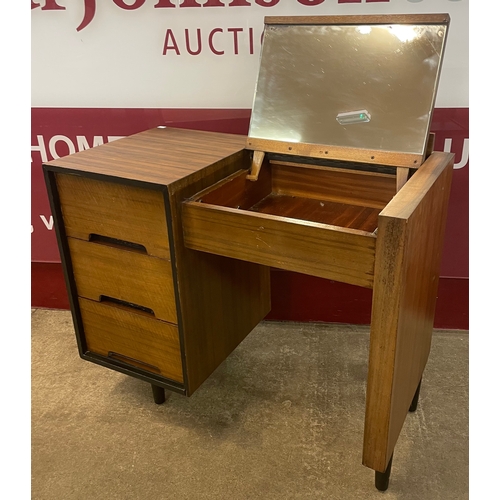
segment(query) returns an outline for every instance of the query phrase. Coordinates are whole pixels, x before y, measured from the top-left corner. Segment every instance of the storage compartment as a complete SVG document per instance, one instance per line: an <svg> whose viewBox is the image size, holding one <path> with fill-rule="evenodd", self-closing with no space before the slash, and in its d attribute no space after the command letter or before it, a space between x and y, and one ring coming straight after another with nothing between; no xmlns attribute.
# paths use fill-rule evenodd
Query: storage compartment
<svg viewBox="0 0 500 500"><path fill-rule="evenodd" d="M76 175L56 174L56 179L58 194L60 200L66 235L85 240L96 239L116 239L119 244L128 243L132 246L145 248L147 254L170 260L170 255L163 193L158 190L147 189L118 183L98 180Z"/></svg>
<svg viewBox="0 0 500 500"><path fill-rule="evenodd" d="M374 256L378 214L396 193L396 174L384 172L382 167L367 170L360 167L345 168L345 163L332 162L328 165L298 163L285 160L265 160L257 181L247 180L248 170L244 169L203 191L183 205L183 223L185 243L190 248L341 281L368 287L372 287Z"/></svg>
<svg viewBox="0 0 500 500"><path fill-rule="evenodd" d="M173 323L177 323L177 318L171 264L168 260L146 255L145 250L133 248L112 246L102 241L89 242L69 237L68 241L78 295L95 301L106 300L113 300L131 303L142 309L147 310L156 318Z"/></svg>
<svg viewBox="0 0 500 500"><path fill-rule="evenodd" d="M121 364L130 366L168 378L177 382L183 382L179 336L177 327L168 323L155 319L150 313L112 302L96 302L83 298L79 298L79 302L82 319L87 352L99 354Z"/></svg>

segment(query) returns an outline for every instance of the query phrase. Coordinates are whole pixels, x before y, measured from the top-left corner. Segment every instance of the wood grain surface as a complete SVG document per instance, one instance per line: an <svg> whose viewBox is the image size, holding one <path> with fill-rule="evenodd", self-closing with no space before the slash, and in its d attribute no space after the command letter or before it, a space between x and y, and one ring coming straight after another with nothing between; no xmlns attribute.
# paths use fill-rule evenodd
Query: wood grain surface
<svg viewBox="0 0 500 500"><path fill-rule="evenodd" d="M272 164L272 176L273 192L281 194L291 195L321 200L325 200L365 207L384 208L396 193L395 177L393 175L343 169L334 169L326 167L312 168L279 164Z"/></svg>
<svg viewBox="0 0 500 500"><path fill-rule="evenodd" d="M253 150L261 150L266 152L322 159L331 159L382 165L391 166L399 166L417 168L422 162L424 154L403 153L388 151L363 149L359 148L324 145L305 143L295 143L283 141L258 138L248 136L246 144L247 148Z"/></svg>
<svg viewBox="0 0 500 500"><path fill-rule="evenodd" d="M105 356L114 353L113 358L178 382L183 382L181 358L178 331L177 327L168 323L152 318L145 314L129 311L113 305L96 302L80 297L79 303L85 330L86 343L88 351Z"/></svg>
<svg viewBox="0 0 500 500"><path fill-rule="evenodd" d="M251 162L249 151L242 150L212 165L201 172L177 181L169 186L169 195L171 204L173 239L175 247L175 254L179 295L182 314L181 318L188 385L188 396L193 393L270 311L270 273L268 267L198 251L187 248L184 242L181 213L183 201L190 198L240 170L248 168Z"/></svg>
<svg viewBox="0 0 500 500"><path fill-rule="evenodd" d="M250 208L251 211L265 214L291 218L302 221L307 221L314 222L363 231L372 233L377 227L380 209L347 204L330 201L323 201L316 199L307 198L272 193Z"/></svg>
<svg viewBox="0 0 500 500"><path fill-rule="evenodd" d="M247 210L271 193L272 189L271 176L271 170L269 165L264 165L257 181L251 181L247 179L248 170L240 170L220 182L201 192L196 194L195 199L204 203L242 209Z"/></svg>
<svg viewBox="0 0 500 500"><path fill-rule="evenodd" d="M375 261L375 275L373 297L363 459L363 464L380 472L384 471L390 459L416 389L425 367L430 349L442 249L453 166L453 155L448 153L433 153L420 169L411 177L394 198L380 214Z"/></svg>
<svg viewBox="0 0 500 500"><path fill-rule="evenodd" d="M171 264L169 260L159 258L146 255L133 251L121 249L98 243L88 242L69 237L68 240L76 285L79 296L98 301L104 296L138 305L152 310L156 318L173 323L177 323L177 317Z"/></svg>
<svg viewBox="0 0 500 500"><path fill-rule="evenodd" d="M197 194L192 200L202 203L286 217L371 232L376 229L378 222L378 212L394 197L396 184L394 175L309 165L294 165L271 161L262 168L259 179L255 181L248 181L245 170L241 170Z"/></svg>
<svg viewBox="0 0 500 500"><path fill-rule="evenodd" d="M73 237L88 241L92 234L115 238L144 246L149 255L170 259L169 245L163 193L159 190L148 189L74 175L56 174L57 187L67 236Z"/></svg>
<svg viewBox="0 0 500 500"><path fill-rule="evenodd" d="M183 205L183 226L185 243L189 248L293 271L345 282L366 287L372 287L375 245L376 238L373 234L312 222L295 220L271 215L203 204L191 201Z"/></svg>
<svg viewBox="0 0 500 500"><path fill-rule="evenodd" d="M53 169L62 168L67 172L74 171L93 175L114 177L117 182L131 181L157 184L166 186L214 164L239 151L245 147L246 136L173 128L152 129L121 139L54 160L44 164Z"/></svg>

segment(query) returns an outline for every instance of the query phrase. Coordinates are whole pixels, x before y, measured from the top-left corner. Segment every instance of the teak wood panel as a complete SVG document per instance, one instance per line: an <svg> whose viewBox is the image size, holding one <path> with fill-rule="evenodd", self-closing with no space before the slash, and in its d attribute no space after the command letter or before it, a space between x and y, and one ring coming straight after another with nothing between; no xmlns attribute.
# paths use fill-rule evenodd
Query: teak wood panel
<svg viewBox="0 0 500 500"><path fill-rule="evenodd" d="M93 179L76 175L56 174L56 180L64 223L67 236L78 238L88 241L93 234L126 241L135 244L143 245L149 255L170 259L169 245L163 193L159 190L147 189L114 182Z"/></svg>
<svg viewBox="0 0 500 500"><path fill-rule="evenodd" d="M394 198L380 214L376 253L371 329L363 460L363 464L383 473L392 454L416 389L425 367L430 349L442 249L453 166L453 155L446 153L433 153L420 169L411 177Z"/></svg>
<svg viewBox="0 0 500 500"><path fill-rule="evenodd" d="M294 196L323 201L329 201L358 206L383 209L396 193L396 179L395 175L308 165L294 165L287 162L265 161L261 170L257 181L247 181L248 170L239 171L220 182L197 194L194 199L203 203L241 209L248 210L272 193Z"/></svg>
<svg viewBox="0 0 500 500"><path fill-rule="evenodd" d="M372 234L316 223L204 204L194 201L188 201L183 204L183 226L185 243L189 248L265 265L340 281L372 288L376 237Z"/></svg>
<svg viewBox="0 0 500 500"><path fill-rule="evenodd" d="M169 197L171 205L172 223L179 295L182 318L179 319L184 333L184 347L187 378L187 394L191 395L226 358L270 311L270 273L268 267L189 249L184 244L181 214L182 202L245 167L251 164L249 152L242 150L210 166L203 171L187 177L169 186Z"/></svg>
<svg viewBox="0 0 500 500"><path fill-rule="evenodd" d="M152 129L51 161L44 165L53 170L61 169L68 173L75 172L81 175L85 173L113 177L123 182L130 181L166 186L199 172L244 149L246 140L245 136L166 127Z"/></svg>
<svg viewBox="0 0 500 500"><path fill-rule="evenodd" d="M272 162L263 165L257 181L247 180L247 170L241 170L193 197L194 201L209 205L214 205L326 224L370 232L374 232L377 227L379 210L395 195L395 175L339 169L307 165L295 166L279 164ZM372 187L369 181L370 177L374 179Z"/></svg>
<svg viewBox="0 0 500 500"><path fill-rule="evenodd" d="M146 313L132 312L111 304L104 304L83 298L79 298L79 304L83 322L86 345L89 352L96 353L155 374L160 375L177 382L183 382L179 336L177 327L168 323L149 317Z"/></svg>
<svg viewBox="0 0 500 500"><path fill-rule="evenodd" d="M77 289L79 295L96 301L100 300L102 296L127 302L152 310L156 318L173 323L177 323L177 317L171 263L167 260L142 254L135 251L119 249L98 243L84 241L69 237L68 241Z"/></svg>
<svg viewBox="0 0 500 500"><path fill-rule="evenodd" d="M280 194L271 194L252 207L251 211L277 216L295 219L302 221L308 221L346 228L372 233L376 230L378 223L378 216L380 209L351 205L330 201L320 200Z"/></svg>
<svg viewBox="0 0 500 500"><path fill-rule="evenodd" d="M277 164L273 164L272 173L272 182L273 192L284 194L337 202L366 207L384 208L396 193L396 181L393 175L343 169L336 169L325 167L306 167Z"/></svg>

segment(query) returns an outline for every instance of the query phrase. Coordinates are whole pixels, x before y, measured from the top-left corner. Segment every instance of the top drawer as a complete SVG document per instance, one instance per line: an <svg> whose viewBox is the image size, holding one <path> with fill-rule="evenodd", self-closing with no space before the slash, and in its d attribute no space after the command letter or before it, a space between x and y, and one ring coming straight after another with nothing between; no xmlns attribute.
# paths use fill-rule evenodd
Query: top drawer
<svg viewBox="0 0 500 500"><path fill-rule="evenodd" d="M248 170L243 168L182 203L182 226L186 248L264 265L370 288L373 284L378 217L384 203L388 203L396 192L396 175L279 161L265 159L256 182L247 178Z"/></svg>
<svg viewBox="0 0 500 500"><path fill-rule="evenodd" d="M147 189L111 182L97 180L70 174L56 174L56 180L66 234L70 236L88 241L92 236L114 238L145 246L148 255L170 259L164 200L162 191Z"/></svg>

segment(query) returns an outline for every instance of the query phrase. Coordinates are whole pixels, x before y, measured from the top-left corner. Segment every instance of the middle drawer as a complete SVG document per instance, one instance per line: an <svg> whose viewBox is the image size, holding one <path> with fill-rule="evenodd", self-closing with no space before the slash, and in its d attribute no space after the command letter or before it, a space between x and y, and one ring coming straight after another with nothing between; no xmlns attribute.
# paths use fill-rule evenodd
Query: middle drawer
<svg viewBox="0 0 500 500"><path fill-rule="evenodd" d="M171 263L167 260L146 255L137 251L118 248L95 242L90 242L68 237L68 241L78 295L96 301L112 299L125 302L151 310L156 318L172 323L177 324L176 307Z"/></svg>

